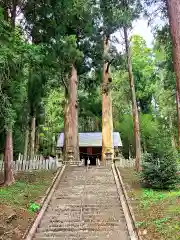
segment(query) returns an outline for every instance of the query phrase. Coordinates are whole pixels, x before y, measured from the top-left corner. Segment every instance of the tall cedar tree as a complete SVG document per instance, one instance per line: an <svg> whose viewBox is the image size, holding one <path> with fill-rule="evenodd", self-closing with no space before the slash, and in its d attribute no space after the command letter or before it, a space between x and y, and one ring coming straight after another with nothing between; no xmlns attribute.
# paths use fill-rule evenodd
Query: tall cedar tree
<svg viewBox="0 0 180 240"><path fill-rule="evenodd" d="M70 74L69 75L67 79L67 86L65 95L65 99L66 103L65 103L64 124L64 147L65 145L64 151L65 161L69 160L68 157L68 153L71 152L73 153L74 160L78 161L79 159L79 151L78 130L78 124L77 95L78 79L76 66L72 65Z"/></svg>
<svg viewBox="0 0 180 240"><path fill-rule="evenodd" d="M125 0L122 3L124 11L127 13L127 18L126 16L123 28L125 41L125 46L127 58L127 68L129 76L129 81L131 93L132 108L132 112L134 125L134 136L135 140L136 158L136 171L140 171L140 165L141 151L141 147L139 119L137 103L136 99L136 95L134 79L132 66L131 51L131 50L128 37L128 28L132 28L132 21L138 17L141 11L141 5L138 0L133 1L129 2Z"/></svg>
<svg viewBox="0 0 180 240"><path fill-rule="evenodd" d="M173 60L174 68L176 75L176 101L177 105L178 125L178 147L180 150L180 4L179 0L167 0L168 15L169 17L171 32L173 44Z"/></svg>
<svg viewBox="0 0 180 240"><path fill-rule="evenodd" d="M131 93L132 104L132 108L134 127L135 146L136 154L136 171L138 171L139 172L141 168L140 166L141 150L140 131L139 117L137 103L136 99L136 95L134 79L132 66L131 49L130 44L128 38L127 28L125 26L124 29L124 33L125 43L127 58L127 68L129 76L129 82Z"/></svg>
<svg viewBox="0 0 180 240"><path fill-rule="evenodd" d="M91 1L87 2L83 0L79 1L72 0L66 1L51 1L47 4L40 1L37 5L37 1L31 0L25 5L25 16L29 26L31 26L29 30L35 36L39 43L43 43L49 46L49 57L52 61L60 77L60 83L64 84L66 94L65 97L64 131L65 135L65 152L72 151L74 160L77 160L79 154L78 137L78 113L77 98L78 78L79 68L83 61L83 56L81 46L81 42L85 41L89 31L89 27L91 23L90 15L91 13Z"/></svg>
<svg viewBox="0 0 180 240"><path fill-rule="evenodd" d="M6 127L6 138L5 142L4 161L4 185L10 185L15 181L14 178L12 166L13 160L13 128L12 123L10 120ZM1 3L0 4L3 10L4 20L9 23L10 23L11 27L11 28L14 32L15 28L16 13L17 3L18 5L17 1L3 1L5 2ZM9 14L10 11L10 16Z"/></svg>
<svg viewBox="0 0 180 240"><path fill-rule="evenodd" d="M151 6L153 6L153 12L149 13L146 11L148 13L150 20L153 20L154 15L156 18L157 13L161 15L161 17L165 18L165 19L169 18L171 36L172 38L172 47L170 41L169 42L167 38L165 41L165 45L168 46L168 45L173 48L173 67L175 72L176 78L176 103L177 119L178 141L177 145L175 142L175 137L172 144L178 146L178 149L180 149L180 70L180 58L179 54L180 50L180 44L179 42L180 32L179 28L180 24L180 20L179 16L180 10L180 2L177 0L144 0L144 2L148 5L146 6L150 9ZM162 29L157 32L161 34L160 39L165 39L169 34L169 25L165 25ZM171 63L172 65L171 58L171 54L168 68L168 72L170 73ZM168 82L173 81L173 76L169 77L168 78ZM169 122L170 127L171 129L171 118ZM172 82L169 87L173 86Z"/></svg>
<svg viewBox="0 0 180 240"><path fill-rule="evenodd" d="M112 56L110 56L109 46L112 41L111 37L113 33L114 33L118 30L123 29L124 26L131 26L133 20L139 17L141 9L141 5L139 0L132 0L127 2L125 1L115 1L108 0L104 1L100 1L101 17L103 25L104 45L104 56L103 79L102 108L102 136L103 140L102 145L102 155L104 158L104 153L109 151L113 153L113 123L112 110L111 89L111 85L112 79L110 75L110 65L112 62ZM140 153L141 152L137 151L138 156L137 159L140 159ZM136 116L136 124L138 120ZM138 141L140 143L140 136ZM138 131L138 127L137 129L136 133Z"/></svg>
<svg viewBox="0 0 180 240"><path fill-rule="evenodd" d="M100 1L100 22L101 20L103 25L102 27L103 31L102 35L103 51L103 60L102 83L102 160L105 161L106 152L107 153L111 153L113 157L114 152L113 143L113 126L112 105L111 92L112 78L110 74L110 66L112 62L111 49L112 45L112 43L110 47L111 36L115 31L122 26L122 21L123 15L120 8L119 1L103 0L104 1Z"/></svg>
<svg viewBox="0 0 180 240"><path fill-rule="evenodd" d="M103 65L102 84L102 158L103 162L105 159L105 155L106 153L110 153L114 154L113 149L113 125L112 106L111 92L110 88L112 80L110 74L110 63L106 61L105 60ZM109 36L105 36L104 43L104 55L107 55L109 50Z"/></svg>

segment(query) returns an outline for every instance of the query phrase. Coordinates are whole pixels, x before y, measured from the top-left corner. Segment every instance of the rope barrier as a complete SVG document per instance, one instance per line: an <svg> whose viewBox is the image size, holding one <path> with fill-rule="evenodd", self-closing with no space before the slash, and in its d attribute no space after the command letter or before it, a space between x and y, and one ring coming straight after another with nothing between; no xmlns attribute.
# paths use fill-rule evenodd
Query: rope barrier
<svg viewBox="0 0 180 240"><path fill-rule="evenodd" d="M120 147L121 146L117 146L113 147L112 146L110 147L96 146L81 146L77 147L71 146L73 147L69 146L68 147L62 146L64 147L57 147L60 148L72 149L83 148L99 148L112 149L116 149Z"/></svg>
<svg viewBox="0 0 180 240"><path fill-rule="evenodd" d="M97 156L102 154L103 153L91 154L80 152L79 152L79 154L91 156Z"/></svg>
<svg viewBox="0 0 180 240"><path fill-rule="evenodd" d="M89 153L80 151L78 151L78 155L81 156L85 157L86 156L93 157L97 157L98 158L102 156L102 152L93 153ZM116 151L118 150L113 148L109 149L111 148L107 148L107 152L112 152L110 150L112 149L114 151L114 153L116 156L119 152L120 151ZM73 155L73 149L77 149L78 148L72 147L73 148L69 147L68 146L69 149L72 153ZM65 154L68 154L68 150L67 148ZM106 149L103 151L106 152ZM63 151L62 152L63 154Z"/></svg>
<svg viewBox="0 0 180 240"><path fill-rule="evenodd" d="M102 152L94 153L90 153L79 151L79 148L81 147L73 147L67 146L69 147L64 147L65 153L64 153L65 155L68 154L66 155L71 154L73 157L73 152L74 150L78 150L78 154L80 158L87 158L88 156L88 159L92 157L96 157L97 159L101 158L102 154L103 154ZM111 153L111 151L112 149L116 157L118 155L119 151L118 152L118 147L107 147L103 149L102 147L101 147L104 153L106 154L107 151L107 153ZM86 148L96 148L94 147L90 146L92 147L83 147ZM62 153L64 152L63 150Z"/></svg>

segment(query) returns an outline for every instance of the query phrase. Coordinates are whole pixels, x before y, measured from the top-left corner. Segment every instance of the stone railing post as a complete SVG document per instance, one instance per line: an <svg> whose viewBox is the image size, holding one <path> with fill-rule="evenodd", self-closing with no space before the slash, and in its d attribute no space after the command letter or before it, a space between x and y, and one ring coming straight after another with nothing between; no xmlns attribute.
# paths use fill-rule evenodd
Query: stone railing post
<svg viewBox="0 0 180 240"><path fill-rule="evenodd" d="M106 159L106 165L111 165L113 161L113 153L111 152L107 152L105 153Z"/></svg>
<svg viewBox="0 0 180 240"><path fill-rule="evenodd" d="M72 163L74 159L74 153L73 155L74 151L72 149L68 149L67 154L67 160L66 164L72 164Z"/></svg>

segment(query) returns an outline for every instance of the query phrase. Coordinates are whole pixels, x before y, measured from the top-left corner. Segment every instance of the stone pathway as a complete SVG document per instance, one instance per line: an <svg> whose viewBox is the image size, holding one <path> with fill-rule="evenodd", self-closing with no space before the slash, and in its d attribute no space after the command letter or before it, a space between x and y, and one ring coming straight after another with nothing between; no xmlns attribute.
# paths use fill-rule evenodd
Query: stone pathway
<svg viewBox="0 0 180 240"><path fill-rule="evenodd" d="M110 167L99 167L95 166L87 170L85 167L67 167L57 188L54 193L49 205L38 228L34 238L36 240L49 240L47 239L70 240L130 240L128 233L122 208L119 199L113 173Z"/></svg>

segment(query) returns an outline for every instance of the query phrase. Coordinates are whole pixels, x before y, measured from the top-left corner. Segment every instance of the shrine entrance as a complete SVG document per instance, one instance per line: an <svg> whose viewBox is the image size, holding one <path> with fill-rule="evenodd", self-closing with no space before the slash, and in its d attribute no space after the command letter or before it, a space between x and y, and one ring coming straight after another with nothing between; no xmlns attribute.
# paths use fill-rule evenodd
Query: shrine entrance
<svg viewBox="0 0 180 240"><path fill-rule="evenodd" d="M97 159L101 160L101 154L102 148L100 147L80 147L80 156L81 160L84 159L84 165L87 166L88 162L89 159L89 165L91 166L95 166L97 163Z"/></svg>
<svg viewBox="0 0 180 240"><path fill-rule="evenodd" d="M85 160L85 161L84 165L87 166L88 162L88 158L90 162L90 164L88 165L92 166L96 166L96 158L94 157L88 157L90 158L86 157Z"/></svg>
<svg viewBox="0 0 180 240"><path fill-rule="evenodd" d="M84 133L79 133L79 158L74 160L76 162L81 162L83 166L84 165L87 165L88 163L89 162L89 165L93 166L94 165L101 165L102 157L102 133L100 132L88 132ZM115 149L118 149L123 146L122 145L122 144L119 132L114 132L113 135L113 144ZM61 133L58 138L57 147L57 149L61 149L62 154L63 153L64 143L64 133Z"/></svg>

